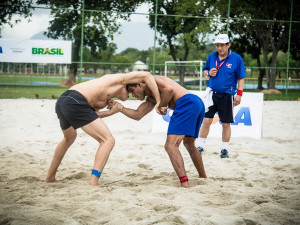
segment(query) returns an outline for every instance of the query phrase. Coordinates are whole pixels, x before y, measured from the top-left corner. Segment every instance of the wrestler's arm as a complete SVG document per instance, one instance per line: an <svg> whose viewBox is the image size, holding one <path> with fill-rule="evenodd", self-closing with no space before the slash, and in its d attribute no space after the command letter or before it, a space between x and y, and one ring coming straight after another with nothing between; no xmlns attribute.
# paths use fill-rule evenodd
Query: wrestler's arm
<svg viewBox="0 0 300 225"><path fill-rule="evenodd" d="M159 77L155 77L155 80L160 92L161 103L160 101L159 107L167 107L173 96L173 90L172 86L165 81L161 78Z"/></svg>
<svg viewBox="0 0 300 225"><path fill-rule="evenodd" d="M153 101L147 100L141 104L136 110L134 109L127 108L123 106L119 103L118 104L122 106L121 112L128 117L135 120L139 120L145 116L147 114L152 111L155 106L155 103Z"/></svg>
<svg viewBox="0 0 300 225"><path fill-rule="evenodd" d="M104 118L115 114L116 113L121 111L113 110L108 110L106 111L96 111L96 113L100 118Z"/></svg>
<svg viewBox="0 0 300 225"><path fill-rule="evenodd" d="M107 105L107 109L110 109L106 111L97 111L97 110L95 111L97 115L101 118L107 117L115 114L116 113L120 112L122 108L122 106L118 106L116 101L112 100L110 101L109 101Z"/></svg>

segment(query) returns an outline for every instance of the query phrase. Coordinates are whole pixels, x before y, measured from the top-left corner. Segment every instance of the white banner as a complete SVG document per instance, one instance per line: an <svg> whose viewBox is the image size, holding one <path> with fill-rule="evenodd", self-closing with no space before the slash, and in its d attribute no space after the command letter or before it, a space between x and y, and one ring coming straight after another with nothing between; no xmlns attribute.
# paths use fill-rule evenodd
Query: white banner
<svg viewBox="0 0 300 225"><path fill-rule="evenodd" d="M231 124L232 137L249 137L257 139L261 139L262 131L262 123L263 101L263 93L245 93L244 91L241 104L235 107L234 108L234 118L235 122ZM162 116L153 111L152 132L160 132L167 133L170 118L173 112L172 110L168 110L167 115ZM216 114L213 120L213 124L211 125L208 137L222 137L222 127L217 114ZM205 93L198 91L192 91L200 97Z"/></svg>
<svg viewBox="0 0 300 225"><path fill-rule="evenodd" d="M72 45L71 41L47 40L29 40L7 39L0 39L0 62L30 63L46 63L71 64L71 55Z"/></svg>

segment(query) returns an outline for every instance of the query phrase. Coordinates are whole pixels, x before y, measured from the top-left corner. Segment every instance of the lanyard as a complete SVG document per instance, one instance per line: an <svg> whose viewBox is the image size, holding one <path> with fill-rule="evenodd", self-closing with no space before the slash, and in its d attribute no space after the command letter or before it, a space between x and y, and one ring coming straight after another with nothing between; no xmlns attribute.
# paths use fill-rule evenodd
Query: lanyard
<svg viewBox="0 0 300 225"><path fill-rule="evenodd" d="M231 52L230 50L226 58L222 60L224 61L218 66L218 62L216 59L216 64L215 62L216 66L216 69L219 70L224 63L230 55L231 53Z"/></svg>

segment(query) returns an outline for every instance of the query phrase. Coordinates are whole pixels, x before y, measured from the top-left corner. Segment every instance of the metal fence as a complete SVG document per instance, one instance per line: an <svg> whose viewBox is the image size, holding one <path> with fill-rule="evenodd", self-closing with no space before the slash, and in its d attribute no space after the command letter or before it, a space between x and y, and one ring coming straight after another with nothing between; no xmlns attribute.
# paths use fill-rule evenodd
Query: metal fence
<svg viewBox="0 0 300 225"><path fill-rule="evenodd" d="M150 11L149 5L144 4L135 12L99 11L85 8L84 0L77 2L81 5L79 9L63 8L55 8L47 6L35 6L32 10L32 15L29 20L22 18L21 22L11 27L2 25L1 38L16 39L49 40L49 37L45 34L53 23L54 13L58 11L71 13L76 11L81 21L74 28L79 29L76 34L65 35L64 38L72 41L74 50L79 49L77 58L73 55L71 64L58 64L14 63L0 62L0 88L11 86L17 90L20 86L28 86L59 87L62 82L74 72L74 64L76 68L76 82L81 82L99 77L105 74L143 70L151 71L155 75L163 75L165 62L174 60L169 53L169 46L160 44L167 39L159 33L160 18L167 17L183 18L187 20L197 21L201 24L208 20L215 20L219 26L218 30L209 29L197 30L199 39L211 43L215 34L221 31L231 33L232 24L239 26L247 26L249 21L242 18L230 17L231 7L231 2L228 0L228 6L223 9L227 12L227 17L213 17L205 14L200 16L181 14L162 14L158 7L152 7L155 11ZM276 88L284 90L288 96L288 89L300 90L300 63L292 58L290 52L292 47L291 40L292 32L298 32L300 21L293 20L292 13L296 11L291 0L290 4L291 12L285 20L268 20L264 18L252 20L252 24L268 23L283 24L288 28L288 34L284 37L287 44L285 51L281 51L276 67L270 67L269 70L276 70ZM108 41L107 47L100 50L98 46L88 41L87 33L93 35L90 30L92 26L100 26L99 21L94 21L95 24L91 24L91 17L95 13L99 13L104 18L112 17L117 18L120 26L117 34L116 30L107 30L107 34L100 34L110 36L113 32L115 36L102 41ZM257 89L260 71L267 68L263 65L257 65L250 52L243 54L247 75L245 89ZM195 61L205 61L210 51L191 44L190 54L188 60ZM183 82L188 89L199 89L199 80L191 85L187 82ZM266 78L261 78L261 87L267 88ZM239 53L240 49L233 41L232 47L235 52ZM0 98L7 97L17 97L14 95L4 94L0 91ZM183 42L179 38L176 42L177 48ZM148 25L151 18L154 22L152 29ZM130 16L131 21L123 20L123 16ZM171 78L178 80L179 76L175 73ZM100 52L92 55L93 48ZM188 81L189 74L183 77ZM206 83L204 78L203 89ZM200 79L195 76L195 80ZM155 5L158 6L158 0ZM4 5L1 7L10 7Z"/></svg>

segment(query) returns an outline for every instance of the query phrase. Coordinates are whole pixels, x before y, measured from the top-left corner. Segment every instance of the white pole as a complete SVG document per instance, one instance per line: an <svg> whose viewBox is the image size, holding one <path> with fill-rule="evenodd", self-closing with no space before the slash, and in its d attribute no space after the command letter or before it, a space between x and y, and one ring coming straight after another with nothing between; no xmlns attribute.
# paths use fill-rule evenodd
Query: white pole
<svg viewBox="0 0 300 225"><path fill-rule="evenodd" d="M200 61L200 81L199 79L200 85L200 91L202 91L202 78L203 74L202 69L203 61Z"/></svg>

